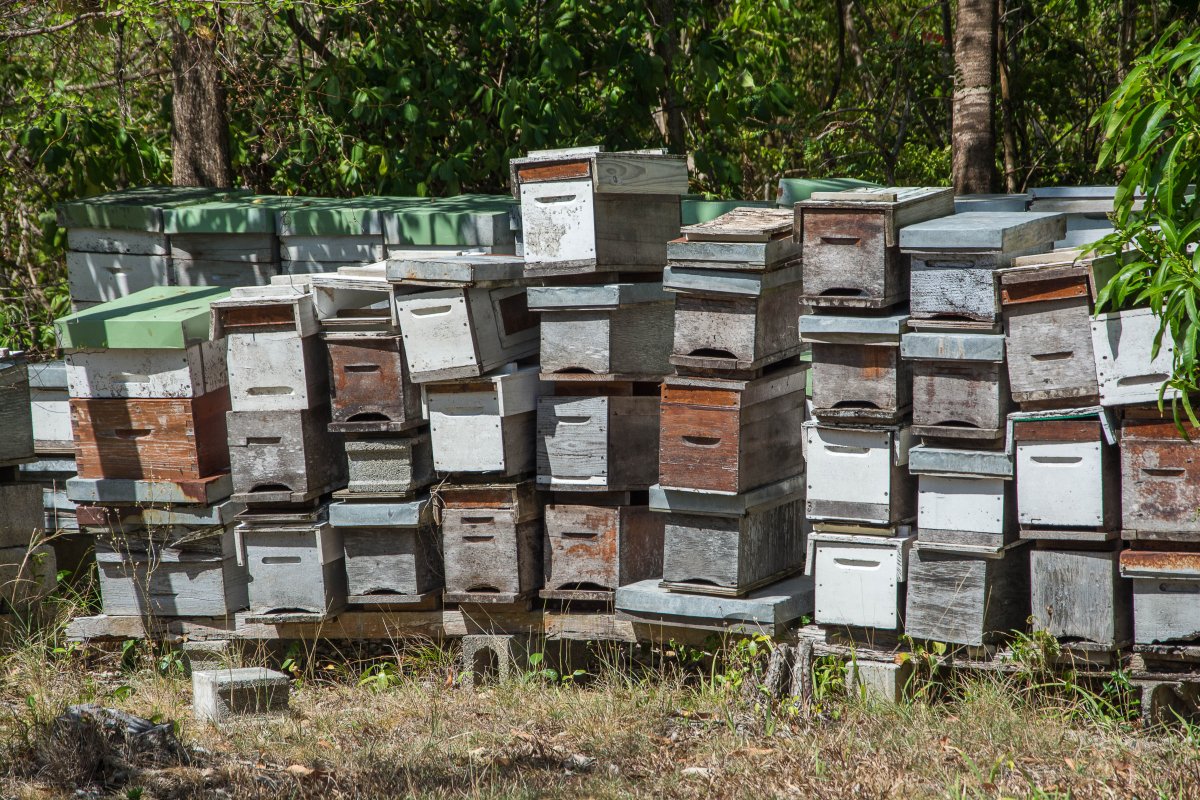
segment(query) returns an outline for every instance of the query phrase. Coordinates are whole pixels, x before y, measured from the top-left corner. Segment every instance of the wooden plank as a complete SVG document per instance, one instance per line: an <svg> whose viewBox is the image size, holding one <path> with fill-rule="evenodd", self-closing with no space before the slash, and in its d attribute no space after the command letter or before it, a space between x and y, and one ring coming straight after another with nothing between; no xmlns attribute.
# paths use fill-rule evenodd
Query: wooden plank
<svg viewBox="0 0 1200 800"><path fill-rule="evenodd" d="M739 207L711 221L685 227L681 231L685 240L691 242L768 242L778 237L792 234L794 218L791 209L773 208Z"/></svg>

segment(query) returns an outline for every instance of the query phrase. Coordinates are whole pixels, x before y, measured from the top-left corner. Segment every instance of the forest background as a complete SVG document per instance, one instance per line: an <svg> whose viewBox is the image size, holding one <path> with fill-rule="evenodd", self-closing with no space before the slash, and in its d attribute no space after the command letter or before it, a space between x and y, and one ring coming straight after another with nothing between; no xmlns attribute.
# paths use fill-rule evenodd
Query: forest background
<svg viewBox="0 0 1200 800"><path fill-rule="evenodd" d="M69 311L64 265L65 233L55 225L53 206L62 200L148 183L249 187L258 193L345 196L360 194L425 195L507 191L508 160L531 149L598 143L610 149L664 146L689 156L693 192L724 198L773 199L778 178L848 176L897 185L955 185L961 192L1022 191L1029 186L1116 182L1117 175L1096 169L1103 133L1092 118L1138 57L1173 23L1200 23L1200 0L490 0L50 0L0 0L0 332L0 346L53 349L50 320Z"/></svg>

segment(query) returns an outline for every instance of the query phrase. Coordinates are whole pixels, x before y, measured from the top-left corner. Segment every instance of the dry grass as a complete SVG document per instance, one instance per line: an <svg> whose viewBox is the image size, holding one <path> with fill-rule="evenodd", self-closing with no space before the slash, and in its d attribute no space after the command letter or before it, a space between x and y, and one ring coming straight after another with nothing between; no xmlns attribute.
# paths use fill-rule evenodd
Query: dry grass
<svg viewBox="0 0 1200 800"><path fill-rule="evenodd" d="M993 677L971 679L938 704L873 705L856 698L826 699L817 715L806 718L743 700L736 688L710 677L737 673L726 665L692 674L670 664L634 671L601 666L579 685L528 677L505 685L474 689L457 680L446 657L430 647L398 654L385 689L357 685L361 667L341 660L312 663L293 694L292 711L287 717L237 720L220 728L196 724L190 717L190 682L143 651L140 664L121 666L121 655L48 654L46 646L27 646L5 658L0 686L1 797L71 797L90 761L49 738L50 723L69 703L98 702L147 717L178 720L181 738L194 752L193 764L99 771L92 775L94 794L133 798L236 797L686 797L1200 797L1200 755L1188 730L1146 734L1122 719L1089 717L1070 693L1030 691L1031 682Z"/></svg>

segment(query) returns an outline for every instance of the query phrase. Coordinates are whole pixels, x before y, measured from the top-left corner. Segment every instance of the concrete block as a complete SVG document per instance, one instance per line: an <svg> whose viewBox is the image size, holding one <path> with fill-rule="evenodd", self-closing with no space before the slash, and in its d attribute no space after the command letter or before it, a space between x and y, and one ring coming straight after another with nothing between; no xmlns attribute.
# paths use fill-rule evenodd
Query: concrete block
<svg viewBox="0 0 1200 800"><path fill-rule="evenodd" d="M220 722L233 715L258 714L286 711L288 707L290 686L288 675L263 668L225 668L223 669L193 671L193 710L197 721Z"/></svg>
<svg viewBox="0 0 1200 800"><path fill-rule="evenodd" d="M894 703L901 702L909 692L909 686L913 672L912 662L905 662L901 664L852 660L847 665L847 687L851 695L860 694L868 701Z"/></svg>
<svg viewBox="0 0 1200 800"><path fill-rule="evenodd" d="M471 674L475 685L491 682L501 683L517 678L521 672L529 667L529 654L539 652L540 638L527 634L478 634L462 636L463 671Z"/></svg>
<svg viewBox="0 0 1200 800"><path fill-rule="evenodd" d="M180 645L180 654L186 671L190 674L200 671L217 671L243 667L243 643L235 640L222 639L218 640L186 641Z"/></svg>

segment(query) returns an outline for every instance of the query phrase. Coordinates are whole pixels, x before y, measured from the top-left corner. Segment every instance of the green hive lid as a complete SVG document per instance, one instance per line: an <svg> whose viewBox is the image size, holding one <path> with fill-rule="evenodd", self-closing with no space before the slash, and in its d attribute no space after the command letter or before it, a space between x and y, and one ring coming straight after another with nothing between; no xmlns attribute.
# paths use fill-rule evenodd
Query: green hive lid
<svg viewBox="0 0 1200 800"><path fill-rule="evenodd" d="M66 202L57 207L58 224L68 228L92 228L163 232L164 210L247 194L246 190L219 190L202 187L188 187L149 185Z"/></svg>
<svg viewBox="0 0 1200 800"><path fill-rule="evenodd" d="M209 339L210 303L229 296L229 290L217 287L153 287L57 320L55 326L60 346L65 349L101 348L118 349L181 349Z"/></svg>
<svg viewBox="0 0 1200 800"><path fill-rule="evenodd" d="M879 187L880 184L849 178L808 179L804 178L782 178L779 182L777 201L777 205L789 207L798 202L809 199L814 192L826 192L841 191L863 187Z"/></svg>
<svg viewBox="0 0 1200 800"><path fill-rule="evenodd" d="M507 240L509 228L509 215L517 204L512 197L498 195L460 195L455 197L434 199L431 203L410 206L383 213L385 239L388 243L415 246L460 246L493 245L493 237L499 231Z"/></svg>
<svg viewBox="0 0 1200 800"><path fill-rule="evenodd" d="M163 210L164 232L170 234L221 234L276 233L276 213L301 206L305 203L305 198L278 196L246 196L248 197L205 202Z"/></svg>
<svg viewBox="0 0 1200 800"><path fill-rule="evenodd" d="M776 203L769 201L734 200L722 200L706 199L698 194L681 197L681 214L682 226L699 224L713 220L736 208L743 207L775 207Z"/></svg>
<svg viewBox="0 0 1200 800"><path fill-rule="evenodd" d="M300 205L277 212L278 233L285 236L344 236L379 235L383 233L382 213L400 208L431 203L431 198L392 196L344 198L303 198Z"/></svg>

